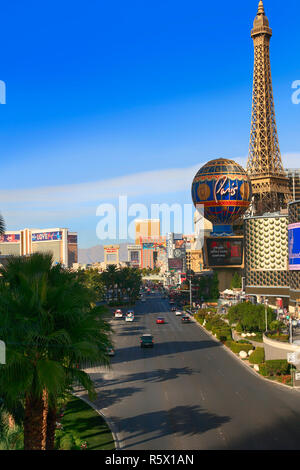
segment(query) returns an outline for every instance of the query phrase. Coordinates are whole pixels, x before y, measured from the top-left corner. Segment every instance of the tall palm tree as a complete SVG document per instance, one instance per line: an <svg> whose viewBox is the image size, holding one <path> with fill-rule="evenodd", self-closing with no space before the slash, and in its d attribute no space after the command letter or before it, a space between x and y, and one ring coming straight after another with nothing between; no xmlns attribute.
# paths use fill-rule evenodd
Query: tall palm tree
<svg viewBox="0 0 300 470"><path fill-rule="evenodd" d="M94 363L109 364L106 348L110 344L108 324L99 317L99 313L93 305L93 294L77 280L73 273L65 272L59 265L52 267L52 255L36 253L27 258L17 257L11 258L6 266L0 270L2 275L0 279L0 324L1 334L7 346L7 365L1 366L0 389L11 408L22 402L24 407L24 449L42 450L45 433L45 396L47 400L47 448L53 448L57 403L58 399L67 391L73 391L74 383L81 384L93 398L96 394L91 378L76 366L87 361Z"/></svg>
<svg viewBox="0 0 300 470"><path fill-rule="evenodd" d="M0 215L0 235L3 235L5 231L5 223L3 218L1 214Z"/></svg>

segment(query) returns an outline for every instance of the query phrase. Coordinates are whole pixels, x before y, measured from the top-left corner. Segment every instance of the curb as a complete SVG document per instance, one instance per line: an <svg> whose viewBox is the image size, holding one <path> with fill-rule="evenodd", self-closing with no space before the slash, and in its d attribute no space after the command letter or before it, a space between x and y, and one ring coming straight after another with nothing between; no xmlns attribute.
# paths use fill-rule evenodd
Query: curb
<svg viewBox="0 0 300 470"><path fill-rule="evenodd" d="M92 408L103 418L110 430L112 434L114 440L115 446L115 450L117 451L121 449L121 446L116 432L114 423L108 418L103 414L103 412L97 409L96 405L87 399L75 393L73 393L73 395L80 399L90 406Z"/></svg>
<svg viewBox="0 0 300 470"><path fill-rule="evenodd" d="M252 374L261 379L272 384L281 386L293 392L300 392L300 387L292 387L279 382L273 381L263 376L257 372L252 369L252 367L240 358L221 342L211 333L207 330L198 322L194 319L193 319L196 324L206 333L216 342L220 344L222 348L234 357L235 357L237 361L250 371Z"/></svg>

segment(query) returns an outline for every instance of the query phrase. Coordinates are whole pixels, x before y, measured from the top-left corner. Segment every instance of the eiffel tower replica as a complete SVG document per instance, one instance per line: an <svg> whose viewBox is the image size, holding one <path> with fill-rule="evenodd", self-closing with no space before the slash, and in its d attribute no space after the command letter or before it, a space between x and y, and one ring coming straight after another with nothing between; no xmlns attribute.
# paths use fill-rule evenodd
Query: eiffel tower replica
<svg viewBox="0 0 300 470"><path fill-rule="evenodd" d="M254 44L254 70L252 116L249 153L247 165L247 171L251 180L253 193L252 210L253 215L261 215L267 212L275 212L287 207L287 203L292 199L289 187L289 180L283 168L277 133L273 95L270 59L270 39L272 35L268 19L265 14L263 2L260 0L257 14L251 34Z"/></svg>

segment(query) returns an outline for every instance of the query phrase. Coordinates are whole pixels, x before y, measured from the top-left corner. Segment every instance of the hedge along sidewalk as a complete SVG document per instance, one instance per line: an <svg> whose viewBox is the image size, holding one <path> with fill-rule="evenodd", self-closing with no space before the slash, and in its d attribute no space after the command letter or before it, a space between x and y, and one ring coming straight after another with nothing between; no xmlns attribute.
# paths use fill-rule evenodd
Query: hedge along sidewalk
<svg viewBox="0 0 300 470"><path fill-rule="evenodd" d="M251 339L251 337L243 337L238 334L235 330L232 330L232 336L234 341L245 340L250 341L253 346L258 347L263 347L263 342L258 342L254 340Z"/></svg>
<svg viewBox="0 0 300 470"><path fill-rule="evenodd" d="M220 341L210 332L204 327L191 315L191 317L196 324L212 338L215 342L219 343L224 350L228 352L231 356L235 357L237 361L250 371L253 375L263 380L270 382L270 383L284 387L290 390L291 391L300 392L300 388L292 387L288 385L269 379L256 372L248 360L243 360L238 354L234 353L231 349L226 346ZM257 347L262 347L262 343L257 343L260 345Z"/></svg>

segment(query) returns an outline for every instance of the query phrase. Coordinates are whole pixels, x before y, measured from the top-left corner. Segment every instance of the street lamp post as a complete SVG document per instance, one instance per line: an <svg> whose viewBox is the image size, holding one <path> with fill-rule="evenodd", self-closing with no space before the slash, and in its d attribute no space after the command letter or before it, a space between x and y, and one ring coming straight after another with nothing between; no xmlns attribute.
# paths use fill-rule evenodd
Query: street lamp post
<svg viewBox="0 0 300 470"><path fill-rule="evenodd" d="M265 303L264 301L265 305L265 332L267 333L268 328L267 321L267 313L268 299L265 299Z"/></svg>
<svg viewBox="0 0 300 470"><path fill-rule="evenodd" d="M290 315L289 319L290 331L290 336L289 341L291 345L293 342L293 336L292 323L292 319Z"/></svg>

